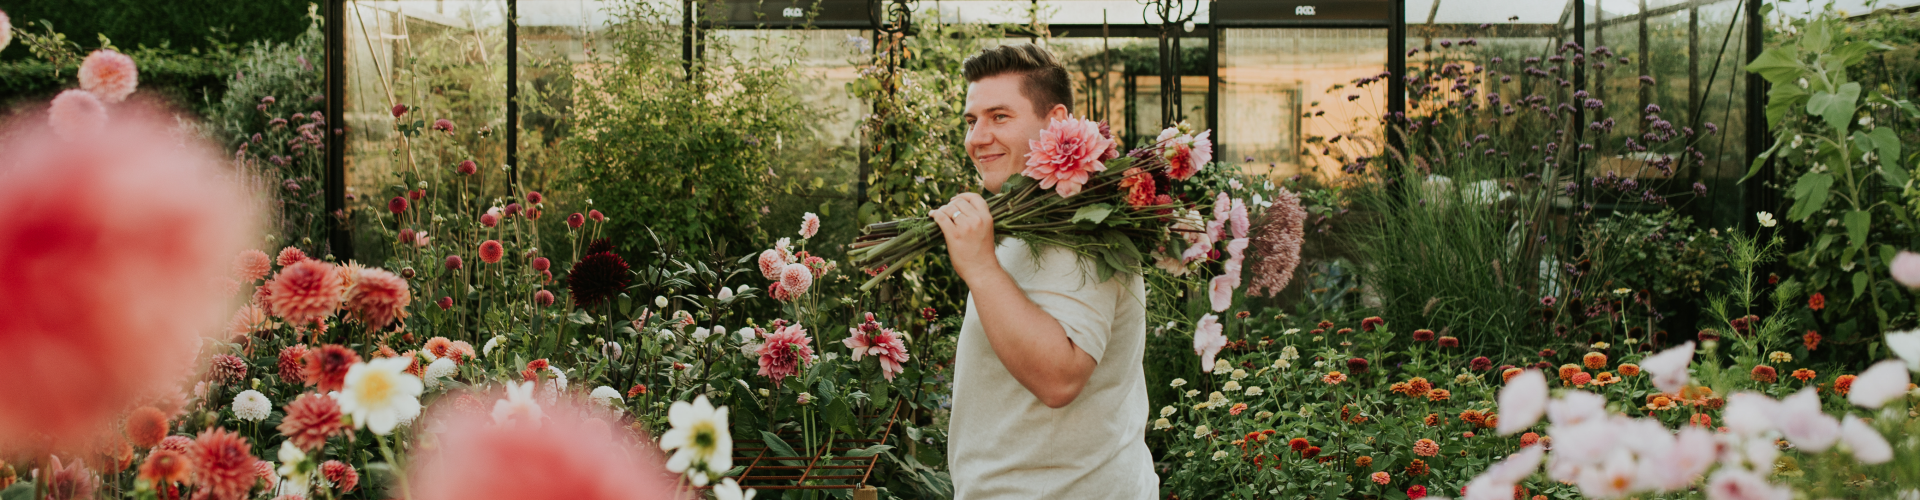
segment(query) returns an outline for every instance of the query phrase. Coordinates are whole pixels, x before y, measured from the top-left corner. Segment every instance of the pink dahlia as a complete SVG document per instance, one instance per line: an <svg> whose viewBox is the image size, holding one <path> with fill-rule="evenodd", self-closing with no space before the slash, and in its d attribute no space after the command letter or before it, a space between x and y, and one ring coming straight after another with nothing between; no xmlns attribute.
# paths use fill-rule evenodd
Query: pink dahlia
<svg viewBox="0 0 1920 500"><path fill-rule="evenodd" d="M801 227L799 233L803 239L808 239L816 235L820 227L820 220L814 213L808 212L803 215Z"/></svg>
<svg viewBox="0 0 1920 500"><path fill-rule="evenodd" d="M770 377L777 386L785 377L796 374L801 364L812 362L813 351L810 344L811 340L804 328L797 324L779 327L774 333L767 336L764 343L760 344L757 351L760 356L758 375Z"/></svg>
<svg viewBox="0 0 1920 500"><path fill-rule="evenodd" d="M480 246L478 250L478 254L482 261L488 264L496 264L501 260L504 254L504 250L502 244L497 240L486 240Z"/></svg>
<svg viewBox="0 0 1920 500"><path fill-rule="evenodd" d="M586 219L581 213L576 212L569 215L565 220L570 229L577 229L585 225Z"/></svg>
<svg viewBox="0 0 1920 500"><path fill-rule="evenodd" d="M335 344L328 344L309 350L303 362L303 377L305 384L316 386L323 392L336 391L342 389L348 369L361 360L357 353L343 346Z"/></svg>
<svg viewBox="0 0 1920 500"><path fill-rule="evenodd" d="M236 256L229 274L237 280L248 283L255 282L268 275L271 271L272 261L264 252L256 249L246 249Z"/></svg>
<svg viewBox="0 0 1920 500"><path fill-rule="evenodd" d="M398 214L405 212L410 205L406 197L396 196L389 200L388 204L388 208L391 213Z"/></svg>
<svg viewBox="0 0 1920 500"><path fill-rule="evenodd" d="M276 366L277 374L283 383L304 384L305 380L303 362L308 352L306 345L302 344L295 344L283 348L278 355Z"/></svg>
<svg viewBox="0 0 1920 500"><path fill-rule="evenodd" d="M61 93L54 98L49 109L48 119L52 129L59 138L73 140L89 137L95 132L104 128L108 120L107 112L105 106L95 94L82 90L69 90Z"/></svg>
<svg viewBox="0 0 1920 500"><path fill-rule="evenodd" d="M276 261L277 264L283 267L292 265L303 260L308 260L308 256L297 247L289 246L282 249L278 254Z"/></svg>
<svg viewBox="0 0 1920 500"><path fill-rule="evenodd" d="M456 172L463 175L471 175L477 173L477 164L472 160L464 160L456 166Z"/></svg>
<svg viewBox="0 0 1920 500"><path fill-rule="evenodd" d="M769 249L762 252L759 256L757 262L760 270L765 278L771 280L777 280L781 279L782 271L785 265L788 264L787 258L778 249Z"/></svg>
<svg viewBox="0 0 1920 500"><path fill-rule="evenodd" d="M1212 146L1209 136L1211 131L1203 131L1200 135L1195 136L1184 133L1177 127L1165 129L1156 139L1156 143L1163 147L1170 165L1168 176L1175 180L1186 180L1212 160Z"/></svg>
<svg viewBox="0 0 1920 500"><path fill-rule="evenodd" d="M858 363L864 355L872 355L878 359L882 367L883 375L890 382L897 375L904 372L903 363L909 360L909 355L901 339L894 330L882 328L869 333L856 328L851 330L852 336L842 342L852 350L852 359Z"/></svg>
<svg viewBox="0 0 1920 500"><path fill-rule="evenodd" d="M339 308L346 284L330 263L310 259L304 259L282 269L274 278L265 285L268 294L265 298L268 309L274 314L294 324L303 326L323 321Z"/></svg>
<svg viewBox="0 0 1920 500"><path fill-rule="evenodd" d="M541 307L547 307L552 305L556 300L554 295L551 291L545 290L539 290L534 295L534 300L537 305Z"/></svg>
<svg viewBox="0 0 1920 500"><path fill-rule="evenodd" d="M251 454L251 446L246 438L222 428L213 428L201 432L194 442L190 455L194 466L193 481L198 490L194 499L227 500L240 500L246 498L248 492L256 482L255 467L256 458Z"/></svg>
<svg viewBox="0 0 1920 500"><path fill-rule="evenodd" d="M468 361L475 358L475 351L473 346L465 340L460 341L453 341L448 350L448 355L452 357L456 364L463 364Z"/></svg>
<svg viewBox="0 0 1920 500"><path fill-rule="evenodd" d="M406 307L410 304L409 288L406 280L384 269L368 268L357 271L352 288L347 290L343 305L349 316L377 331L384 329L393 322L407 317Z"/></svg>
<svg viewBox="0 0 1920 500"><path fill-rule="evenodd" d="M589 219L595 222L603 222L607 219L604 214L597 210L590 210L587 214Z"/></svg>
<svg viewBox="0 0 1920 500"><path fill-rule="evenodd" d="M1301 247L1304 242L1304 228L1306 213L1297 195L1283 188L1276 192L1272 205L1262 215L1262 222L1253 232L1253 245L1259 258L1252 266L1252 281L1247 290L1248 295L1269 296L1286 288L1300 260Z"/></svg>
<svg viewBox="0 0 1920 500"><path fill-rule="evenodd" d="M782 290L792 297L798 297L805 294L812 284L813 278L813 272L807 265L799 263L788 264L781 269L780 282Z"/></svg>
<svg viewBox="0 0 1920 500"><path fill-rule="evenodd" d="M1114 146L1113 140L1100 134L1100 123L1084 119L1070 117L1064 120L1053 119L1047 128L1041 131L1039 139L1029 141L1031 152L1027 155L1026 168L1021 173L1038 181L1041 189L1055 189L1063 197L1070 197L1078 193L1093 173L1106 170L1099 158Z"/></svg>
<svg viewBox="0 0 1920 500"><path fill-rule="evenodd" d="M1126 190L1125 202L1130 206L1135 208L1154 205L1156 200L1155 183L1152 175L1137 167L1127 169L1123 174L1123 178L1120 182L1120 187Z"/></svg>
<svg viewBox="0 0 1920 500"><path fill-rule="evenodd" d="M436 336L426 341L421 349L431 354L437 359L448 357L452 352L453 348L453 344L448 338Z"/></svg>
<svg viewBox="0 0 1920 500"><path fill-rule="evenodd" d="M138 71L135 63L130 57L113 50L101 49L93 52L84 59L79 70L79 79L82 89L97 95L104 103L117 103L123 101L134 92L138 84Z"/></svg>
<svg viewBox="0 0 1920 500"><path fill-rule="evenodd" d="M233 355L222 354L212 357L207 375L209 379L225 384L233 384L245 378L247 371L247 367L244 361Z"/></svg>
<svg viewBox="0 0 1920 500"><path fill-rule="evenodd" d="M236 338L267 330L270 324L270 320L265 310L257 304L249 303L234 312L228 321L227 331L230 335Z"/></svg>
<svg viewBox="0 0 1920 500"><path fill-rule="evenodd" d="M423 456L408 467L415 500L526 499L607 500L641 498L678 498L673 481L657 452L633 444L652 441L643 435L634 440L623 428L618 431L592 416L591 403L563 400L551 405L541 404L549 424L536 427L496 425L490 415L479 412L445 412L446 435L460 438L440 440L440 450Z"/></svg>
<svg viewBox="0 0 1920 500"><path fill-rule="evenodd" d="M341 491L346 492L353 490L358 483L359 475L353 467L337 460L329 460L321 465L320 469L323 477Z"/></svg>
<svg viewBox="0 0 1920 500"><path fill-rule="evenodd" d="M256 460L254 463L254 472L255 478L264 482L265 489L272 490L276 487L278 476L272 463L264 460Z"/></svg>
<svg viewBox="0 0 1920 500"><path fill-rule="evenodd" d="M342 421L343 415L339 406L331 397L312 393L299 395L293 402L285 406L285 417L277 428L295 446L308 451L316 450L324 446L328 438L346 428Z"/></svg>
<svg viewBox="0 0 1920 500"><path fill-rule="evenodd" d="M449 120L443 118L441 119L436 119L430 127L432 130L443 131L450 135L453 133L454 126L452 122Z"/></svg>
<svg viewBox="0 0 1920 500"><path fill-rule="evenodd" d="M176 123L170 114L137 103L121 107L118 117L82 147L54 138L55 132L31 118L12 121L0 133L0 233L0 354L0 427L0 442L19 443L26 433L50 437L52 442L71 442L114 426L133 402L194 369L196 335L220 328L228 299L221 279L248 237L251 213L239 186L222 180L223 154L197 140L173 135Z"/></svg>

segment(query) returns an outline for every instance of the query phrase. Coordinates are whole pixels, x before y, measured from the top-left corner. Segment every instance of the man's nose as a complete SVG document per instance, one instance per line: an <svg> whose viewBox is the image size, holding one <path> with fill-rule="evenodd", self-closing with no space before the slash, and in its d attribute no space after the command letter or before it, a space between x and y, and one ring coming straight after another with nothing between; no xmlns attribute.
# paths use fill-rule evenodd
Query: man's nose
<svg viewBox="0 0 1920 500"><path fill-rule="evenodd" d="M993 143L993 138L992 133L984 128L983 124L979 123L974 123L968 130L965 140L965 144L970 147L984 146Z"/></svg>

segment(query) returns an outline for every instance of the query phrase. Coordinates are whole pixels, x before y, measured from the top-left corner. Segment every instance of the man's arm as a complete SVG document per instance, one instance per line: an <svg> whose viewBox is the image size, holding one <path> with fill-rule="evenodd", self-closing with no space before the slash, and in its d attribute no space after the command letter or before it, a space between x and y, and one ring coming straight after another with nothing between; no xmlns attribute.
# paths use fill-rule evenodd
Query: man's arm
<svg viewBox="0 0 1920 500"><path fill-rule="evenodd" d="M1074 401L1085 386L1096 365L1095 359L1071 340L1059 321L1030 299L1000 264L994 252L993 223L986 201L976 193L963 193L948 204L933 211L930 216L942 229L957 273L968 285L990 346L1012 376L1043 403L1052 408L1064 407Z"/></svg>

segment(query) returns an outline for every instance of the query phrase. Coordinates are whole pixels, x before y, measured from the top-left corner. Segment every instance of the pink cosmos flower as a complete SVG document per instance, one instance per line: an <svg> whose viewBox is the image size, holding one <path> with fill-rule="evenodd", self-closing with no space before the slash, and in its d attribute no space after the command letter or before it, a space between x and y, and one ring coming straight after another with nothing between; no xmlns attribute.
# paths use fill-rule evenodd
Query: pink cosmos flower
<svg viewBox="0 0 1920 500"><path fill-rule="evenodd" d="M1723 467L1716 472L1708 482L1706 495L1709 500L1789 500L1793 497L1791 489L1773 486L1760 476L1737 467Z"/></svg>
<svg viewBox="0 0 1920 500"><path fill-rule="evenodd" d="M82 90L66 90L54 98L49 109L48 122L58 138L73 141L88 137L105 126L108 120L107 112L104 105L95 94Z"/></svg>
<svg viewBox="0 0 1920 500"><path fill-rule="evenodd" d="M1664 454L1655 456L1648 459L1654 466L1643 468L1643 475L1651 469L1654 488L1664 491L1671 491L1683 489L1695 483L1715 462L1718 447L1712 432L1698 427L1688 427L1679 431L1671 449Z"/></svg>
<svg viewBox="0 0 1920 500"><path fill-rule="evenodd" d="M0 50L4 50L10 43L11 37L11 27L9 18L4 11L0 11Z"/></svg>
<svg viewBox="0 0 1920 500"><path fill-rule="evenodd" d="M1533 426L1547 409L1548 386L1544 375L1538 370L1529 369L1509 380L1499 393L1498 398L1500 412L1496 430L1501 435L1509 435Z"/></svg>
<svg viewBox="0 0 1920 500"><path fill-rule="evenodd" d="M1778 402L1768 396L1753 392L1739 392L1728 396L1722 414L1722 423L1730 432L1747 437L1754 437L1773 428L1773 416L1777 411Z"/></svg>
<svg viewBox="0 0 1920 500"><path fill-rule="evenodd" d="M798 324L781 326L772 333L766 336L765 342L761 343L757 352L760 356L758 375L769 377L777 385L786 377L796 374L802 363L811 364L813 353L807 331Z"/></svg>
<svg viewBox="0 0 1920 500"><path fill-rule="evenodd" d="M890 382L897 375L904 372L903 363L909 360L909 355L897 333L891 329L878 328L870 332L864 331L860 328L852 328L850 337L842 341L852 352L852 358L856 363L866 355L872 355L879 360L885 378Z"/></svg>
<svg viewBox="0 0 1920 500"><path fill-rule="evenodd" d="M1772 416L1777 429L1798 448L1815 453L1821 452L1831 447L1838 440L1841 422L1822 412L1819 397L1813 388L1809 387L1781 400Z"/></svg>
<svg viewBox="0 0 1920 500"><path fill-rule="evenodd" d="M116 51L105 49L101 49L93 52L84 59L79 70L78 78L83 89L96 95L105 103L120 103L136 90L138 82L138 72L135 62L129 57Z"/></svg>
<svg viewBox="0 0 1920 500"><path fill-rule="evenodd" d="M1606 419L1607 413L1605 408L1606 400L1603 396L1584 391L1569 391L1548 403L1546 409L1546 413L1552 425L1569 427L1576 426L1589 422ZM1507 420L1506 409L1501 410L1502 421Z"/></svg>
<svg viewBox="0 0 1920 500"><path fill-rule="evenodd" d="M1212 314L1207 314L1202 317L1197 326L1194 339L1194 349L1197 355L1201 356L1203 372L1211 373L1215 363L1215 358L1219 351L1226 346L1227 340L1223 333L1223 326L1218 321L1218 317Z"/></svg>
<svg viewBox="0 0 1920 500"><path fill-rule="evenodd" d="M1886 360L1878 363L1861 372L1854 381L1848 393L1848 400L1858 406L1871 409L1879 409L1889 401L1906 395L1910 384L1907 367L1903 362L1896 360Z"/></svg>
<svg viewBox="0 0 1920 500"><path fill-rule="evenodd" d="M1913 252L1902 250L1889 262L1890 273L1894 280L1909 288L1920 288L1920 255Z"/></svg>
<svg viewBox="0 0 1920 500"><path fill-rule="evenodd" d="M1031 149L1022 174L1037 180L1041 189L1055 189L1063 197L1071 197L1078 193L1094 172L1104 171L1106 167L1099 160L1102 154L1114 146L1113 141L1100 133L1100 125L1095 121L1071 117L1064 120L1052 119L1047 128L1041 131L1039 139L1028 141Z"/></svg>
<svg viewBox="0 0 1920 500"><path fill-rule="evenodd" d="M794 263L785 265L781 270L780 277L781 289L791 297L798 297L805 294L813 283L813 272L806 264Z"/></svg>
<svg viewBox="0 0 1920 500"><path fill-rule="evenodd" d="M1850 415L1845 417L1840 430L1840 439L1851 448L1857 461L1870 465L1884 463L1892 460L1894 454L1890 445L1878 431L1874 429L1862 419Z"/></svg>
<svg viewBox="0 0 1920 500"><path fill-rule="evenodd" d="M1250 223L1248 214L1248 210L1244 201L1240 199L1233 199L1231 208L1229 212L1228 221L1233 239L1242 239L1247 238L1250 228Z"/></svg>
<svg viewBox="0 0 1920 500"><path fill-rule="evenodd" d="M803 216L801 227L799 233L803 239L808 239L814 236L820 228L820 221L817 215L808 211Z"/></svg>
<svg viewBox="0 0 1920 500"><path fill-rule="evenodd" d="M1216 193L1216 198L1213 205L1213 213L1215 221L1226 222L1230 217L1230 213L1232 204L1231 199L1225 191Z"/></svg>
<svg viewBox="0 0 1920 500"><path fill-rule="evenodd" d="M1231 299L1238 277L1236 272L1235 274L1223 274L1212 278L1209 282L1208 293L1211 309L1216 312L1223 312L1231 307Z"/></svg>
<svg viewBox="0 0 1920 500"><path fill-rule="evenodd" d="M1676 393L1685 386L1689 379L1688 367L1694 352L1694 342L1688 341L1680 346L1672 348L1645 359L1639 364L1643 370L1650 375L1654 384L1660 391L1671 394Z"/></svg>
<svg viewBox="0 0 1920 500"><path fill-rule="evenodd" d="M446 419L432 425L445 427L446 435L460 438L440 440L440 450L422 455L418 463L409 465L413 498L422 500L521 499L609 500L639 498L682 498L675 493L673 478L656 451L633 444L653 442L647 436L632 436L623 429L615 433L606 422L593 417L592 404L562 399L543 410L552 424L536 427L495 425L490 416L479 412L445 412L432 417Z"/></svg>

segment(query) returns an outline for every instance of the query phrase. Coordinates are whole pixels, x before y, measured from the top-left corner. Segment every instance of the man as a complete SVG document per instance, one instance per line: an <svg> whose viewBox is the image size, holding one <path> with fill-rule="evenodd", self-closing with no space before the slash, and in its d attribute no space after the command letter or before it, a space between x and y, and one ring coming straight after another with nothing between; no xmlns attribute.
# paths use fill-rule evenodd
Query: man
<svg viewBox="0 0 1920 500"><path fill-rule="evenodd" d="M1144 438L1149 412L1143 365L1145 334L1145 285L1141 275L1122 273L1095 284L1092 271L1071 250L1049 246L1035 258L1026 243L1010 237L997 242L987 204L980 194L964 193L929 214L942 229L955 270L971 289L955 360L953 412L949 432L949 463L958 499L1015 498L1051 498L1146 499L1158 497L1158 482ZM964 117L969 129L965 144L988 192L998 192L1009 177L1023 171L1030 142L1053 120L1071 116L1072 93L1067 71L1044 49L1025 43L984 50L963 62L963 74L970 82Z"/></svg>

